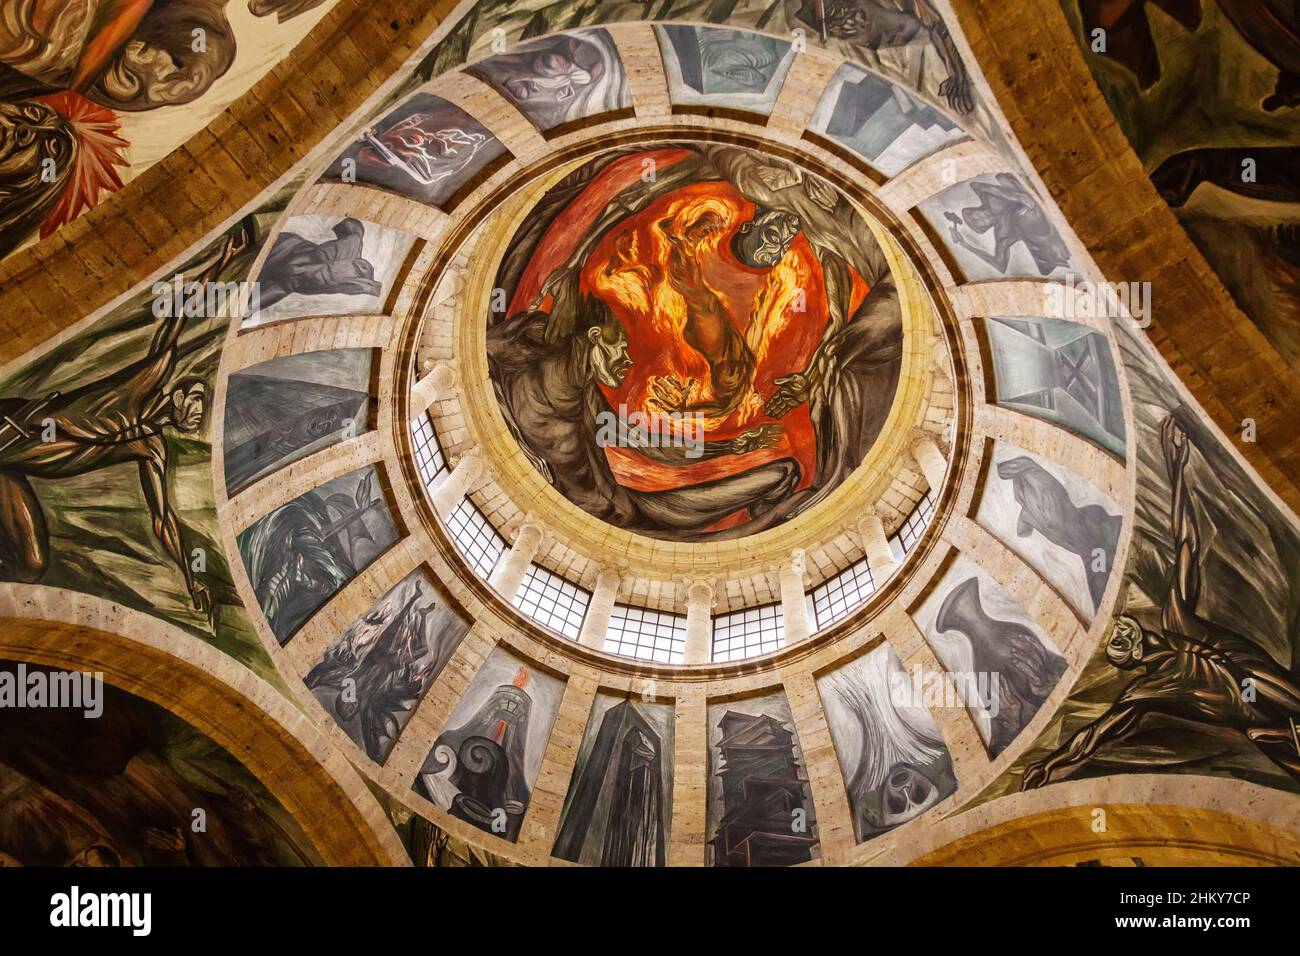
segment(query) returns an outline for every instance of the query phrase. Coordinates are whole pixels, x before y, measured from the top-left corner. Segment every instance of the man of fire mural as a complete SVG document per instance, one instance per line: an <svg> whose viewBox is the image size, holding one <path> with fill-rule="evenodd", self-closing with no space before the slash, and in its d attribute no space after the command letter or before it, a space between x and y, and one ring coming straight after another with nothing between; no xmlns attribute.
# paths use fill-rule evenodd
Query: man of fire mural
<svg viewBox="0 0 1300 956"><path fill-rule="evenodd" d="M860 464L886 421L901 367L902 325L897 293L882 251L858 209L828 183L779 160L725 145L670 145L612 152L580 167L551 189L523 225L504 259L496 285L509 297L505 313L489 316L489 368L504 416L531 461L565 497L595 516L632 531L675 540L738 537L782 523L824 498ZM649 420L703 425L703 443L664 441L637 423ZM598 440L602 419L618 416L622 440L612 447Z"/></svg>

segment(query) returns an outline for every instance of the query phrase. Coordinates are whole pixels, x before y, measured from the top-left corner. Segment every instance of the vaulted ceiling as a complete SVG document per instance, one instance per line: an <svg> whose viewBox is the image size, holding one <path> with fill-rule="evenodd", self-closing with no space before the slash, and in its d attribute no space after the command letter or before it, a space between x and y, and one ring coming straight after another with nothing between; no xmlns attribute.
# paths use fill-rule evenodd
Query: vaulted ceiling
<svg viewBox="0 0 1300 956"><path fill-rule="evenodd" d="M931 0L898 10L874 0L613 2L48 4L30 0L0 26L0 210L0 411L0 665L102 671L122 712L218 747L204 773L263 800L281 862L752 865L1296 862L1300 581L1300 389L1292 349L1296 127L1279 121L1291 80L1251 24L1224 20L1213 3L1192 23L1152 12L1097 26L1074 0ZM1258 81L1228 126L1271 130L1265 142L1229 142L1189 122L1167 142L1153 132L1196 87L1190 53L1211 46ZM76 846L7 849L12 857L154 859L108 824ZM0 780L68 785L25 750L39 725L0 748ZM725 782L748 777L777 786L793 825ZM1118 826L1091 845L1081 805L1111 807ZM1283 688L1263 703L1241 697L1239 673ZM614 772L636 781L641 816L630 813ZM244 851L204 845L218 862Z"/></svg>

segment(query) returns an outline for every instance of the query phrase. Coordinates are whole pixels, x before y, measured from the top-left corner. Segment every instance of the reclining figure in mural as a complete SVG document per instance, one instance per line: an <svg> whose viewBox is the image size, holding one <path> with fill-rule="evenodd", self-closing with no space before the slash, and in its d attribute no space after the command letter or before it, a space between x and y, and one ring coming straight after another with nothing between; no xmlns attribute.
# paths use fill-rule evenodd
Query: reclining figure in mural
<svg viewBox="0 0 1300 956"><path fill-rule="evenodd" d="M1117 615L1106 649L1107 659L1117 668L1140 672L1102 716L1078 732L1052 755L1027 767L1021 789L1032 789L1067 776L1095 758L1102 745L1117 743L1137 734L1146 716L1160 714L1241 732L1273 762L1300 781L1300 691L1296 678L1253 642L1226 627L1201 617L1197 612L1201 591L1201 538L1186 471L1191 446L1188 437L1171 415L1162 424L1162 444L1171 487L1175 561L1159 630L1147 629L1129 615Z"/></svg>
<svg viewBox="0 0 1300 956"><path fill-rule="evenodd" d="M959 214L949 211L944 214L950 225L950 236L953 242L981 260L1004 276L1010 267L1011 256L1016 244L1023 243L1040 274L1049 277L1057 268L1067 268L1070 263L1069 250L1043 210L1012 173L997 173L994 183L975 181L969 186L979 201L979 205L963 207ZM963 226L982 236L992 230L994 241L993 251L986 251L965 236Z"/></svg>
<svg viewBox="0 0 1300 956"><path fill-rule="evenodd" d="M286 230L279 234L258 276L256 308L267 309L290 295L363 295L378 296L382 291L382 284L374 278L374 265L363 256L365 224L349 216L332 226L336 238L317 243Z"/></svg>
<svg viewBox="0 0 1300 956"><path fill-rule="evenodd" d="M529 309L492 324L488 333L489 360L498 395L527 454L565 497L594 515L633 531L676 529L686 539L692 531L747 507L746 535L783 521L819 501L861 463L886 418L897 383L902 341L900 302L884 255L861 216L834 188L788 164L732 147L708 145L624 189L610 200L565 263L551 272ZM823 336L807 366L778 378L763 411L776 419L807 403L816 437L816 467L811 486L794 493L802 476L798 463L787 457L734 475L681 489L642 492L619 485L595 437L597 416L610 410L597 384L619 389L632 365L625 328L602 301L580 290L581 269L603 237L621 221L683 185L704 180L725 180L756 207L751 220L742 224L733 241L733 254L748 268L771 269L784 258L802 233L822 267L829 315ZM683 251L683 237L673 237L670 279L688 305L683 339L708 362L715 398L724 402L710 413L728 410L736 380L754 365L732 323L699 279L699 267ZM704 458L749 452L774 445L780 426L768 423L727 441L704 442ZM700 461L679 450L633 443L648 458L660 464L685 465ZM851 309L855 273L870 289L855 311Z"/></svg>
<svg viewBox="0 0 1300 956"><path fill-rule="evenodd" d="M948 74L937 90L953 110L961 114L971 113L974 107L969 75L948 29L941 16L929 0L803 0L797 15L798 21L811 25L822 34L876 51L899 48L928 40Z"/></svg>
<svg viewBox="0 0 1300 956"><path fill-rule="evenodd" d="M189 435L202 427L210 397L207 382L192 376L173 380L181 334L186 321L179 296L156 330L147 354L134 363L67 393L54 392L44 397L0 397L0 581L35 583L41 580L49 564L50 540L42 507L29 479L57 480L85 475L121 464L135 463L155 534L166 553L181 571L195 609L211 619L212 602L207 588L192 568L183 530L170 496L170 460L164 432L168 427ZM218 278L231 259L245 248L250 239L243 233L228 237L195 280L199 289Z"/></svg>

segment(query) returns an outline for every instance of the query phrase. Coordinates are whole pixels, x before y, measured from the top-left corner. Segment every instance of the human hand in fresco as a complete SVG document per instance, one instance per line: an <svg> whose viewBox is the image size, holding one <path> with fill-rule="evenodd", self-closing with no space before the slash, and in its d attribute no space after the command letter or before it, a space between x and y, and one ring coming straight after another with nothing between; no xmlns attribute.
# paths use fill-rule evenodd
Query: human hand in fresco
<svg viewBox="0 0 1300 956"><path fill-rule="evenodd" d="M1173 415L1169 415L1161 422L1161 441L1168 471L1171 476L1179 474L1186 465L1189 455L1189 443L1185 432L1178 423Z"/></svg>
<svg viewBox="0 0 1300 956"><path fill-rule="evenodd" d="M765 403L765 413L771 418L782 418L797 406L807 401L814 384L812 377L805 373L794 373L775 379L776 391Z"/></svg>
<svg viewBox="0 0 1300 956"><path fill-rule="evenodd" d="M206 617L209 630L214 626L214 607L209 589L196 577L190 584L189 590L194 609Z"/></svg>
<svg viewBox="0 0 1300 956"><path fill-rule="evenodd" d="M173 827L151 827L144 830L143 837L145 843L155 848L170 852L183 852L186 845L186 838L180 825Z"/></svg>
<svg viewBox="0 0 1300 956"><path fill-rule="evenodd" d="M750 429L730 441L731 453L739 455L766 448L775 447L783 433L782 425L775 423L767 423Z"/></svg>
<svg viewBox="0 0 1300 956"><path fill-rule="evenodd" d="M952 109L961 114L967 114L973 111L974 105L969 76L964 72L957 75L950 76L941 83L939 89L939 95L945 98Z"/></svg>
<svg viewBox="0 0 1300 956"><path fill-rule="evenodd" d="M1047 759L1030 764L1026 769L1022 781L1021 790L1026 791L1040 787L1050 782L1052 774Z"/></svg>
<svg viewBox="0 0 1300 956"><path fill-rule="evenodd" d="M247 228L242 228L235 234L227 236L223 249L221 258L223 269L235 257L247 251L252 246L252 238Z"/></svg>
<svg viewBox="0 0 1300 956"><path fill-rule="evenodd" d="M684 381L676 376L656 376L650 383L647 404L652 411L670 412L679 412L685 409L691 401L692 395L691 383Z"/></svg>
<svg viewBox="0 0 1300 956"><path fill-rule="evenodd" d="M962 114L970 113L973 109L970 78L960 54L942 17L930 0L913 0L911 11L924 27L948 74L948 78L942 82L939 88L939 94L945 97L951 108Z"/></svg>
<svg viewBox="0 0 1300 956"><path fill-rule="evenodd" d="M960 229L964 224L963 219L957 214L950 212L945 212L945 217L950 225L950 236L952 241L962 246L967 246L967 241Z"/></svg>

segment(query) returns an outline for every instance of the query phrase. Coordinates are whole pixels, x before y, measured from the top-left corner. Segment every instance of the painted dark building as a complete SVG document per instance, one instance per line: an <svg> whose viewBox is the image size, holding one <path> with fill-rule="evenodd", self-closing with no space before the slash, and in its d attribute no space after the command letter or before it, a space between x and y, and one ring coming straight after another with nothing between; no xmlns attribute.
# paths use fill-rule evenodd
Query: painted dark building
<svg viewBox="0 0 1300 956"><path fill-rule="evenodd" d="M521 667L513 683L500 685L467 723L439 736L424 772L436 774L447 766L441 755L448 750L455 755L456 765L450 781L458 789L449 806L451 814L487 832L495 832L512 842L517 839L530 798L530 789L525 774L526 745L532 701L525 689L531 675ZM430 799L435 799L422 778L416 785L417 791ZM504 833L492 828L500 816L499 810L505 813Z"/></svg>
<svg viewBox="0 0 1300 956"><path fill-rule="evenodd" d="M664 745L660 734L629 699L605 712L592 751L579 771L555 846L554 856L578 863L590 841L600 841L599 855L584 860L602 866L664 866L668 823L664 790Z"/></svg>
<svg viewBox="0 0 1300 956"><path fill-rule="evenodd" d="M766 715L752 715L727 710L720 722L722 737L716 746L720 759L716 773L722 780L723 811L712 840L715 866L785 866L810 861L817 840L814 834L814 816L805 779L801 776L794 735L780 719Z"/></svg>

